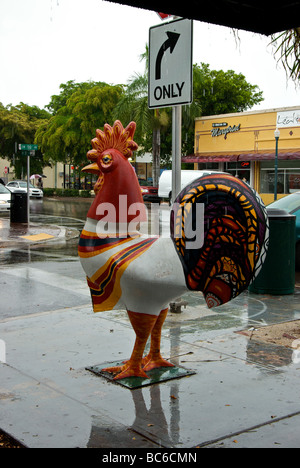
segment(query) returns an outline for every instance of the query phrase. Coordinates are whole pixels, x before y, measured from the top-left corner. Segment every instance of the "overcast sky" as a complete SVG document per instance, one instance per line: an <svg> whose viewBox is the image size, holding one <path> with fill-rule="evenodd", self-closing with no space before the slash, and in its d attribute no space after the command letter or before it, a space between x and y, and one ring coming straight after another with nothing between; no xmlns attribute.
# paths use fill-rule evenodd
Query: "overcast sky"
<svg viewBox="0 0 300 468"><path fill-rule="evenodd" d="M15 105L22 101L30 105L36 105L42 108L49 103L51 95L59 93L59 84L72 80L79 82L91 80L102 81L113 84L126 83L135 72L143 72L144 64L139 61L139 56L144 52L148 37L150 27L162 22L155 12L112 3L101 0L0 0L0 103ZM287 83L286 76L282 66L279 66L273 56L273 48L269 46L270 38L249 32L238 31L238 41L230 28L222 27L194 21L193 62L199 64L203 62L208 63L212 69L232 70L244 74L248 82L258 85L265 99L256 109L267 109L290 106L300 106L300 95L292 82Z"/></svg>

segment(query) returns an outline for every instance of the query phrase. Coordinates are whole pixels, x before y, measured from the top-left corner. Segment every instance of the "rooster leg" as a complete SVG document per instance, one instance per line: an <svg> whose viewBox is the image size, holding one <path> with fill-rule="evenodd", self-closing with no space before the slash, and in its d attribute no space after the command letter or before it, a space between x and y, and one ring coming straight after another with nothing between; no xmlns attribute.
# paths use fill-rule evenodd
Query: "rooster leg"
<svg viewBox="0 0 300 468"><path fill-rule="evenodd" d="M174 367L174 365L162 358L160 351L161 333L162 327L166 318L169 309L163 309L160 313L152 330L151 335L151 344L149 353L143 360L144 367L143 368L146 372L156 368L163 367Z"/></svg>
<svg viewBox="0 0 300 468"><path fill-rule="evenodd" d="M130 359L122 366L112 367L103 369L103 370L112 373L120 372L113 379L117 380L133 376L148 378L147 374L142 370L142 363L143 353L148 339L157 319L157 317L153 315L138 313L127 311L131 323L136 335L135 345Z"/></svg>

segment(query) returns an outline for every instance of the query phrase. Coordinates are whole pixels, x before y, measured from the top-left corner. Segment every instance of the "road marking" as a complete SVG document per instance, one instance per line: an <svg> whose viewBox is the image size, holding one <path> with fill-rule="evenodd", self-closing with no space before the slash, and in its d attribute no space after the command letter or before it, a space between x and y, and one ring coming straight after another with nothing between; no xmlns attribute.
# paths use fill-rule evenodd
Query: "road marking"
<svg viewBox="0 0 300 468"><path fill-rule="evenodd" d="M55 236L44 233L42 233L38 234L25 236L19 236L22 238L27 239L25 240L36 241L47 240L55 237Z"/></svg>

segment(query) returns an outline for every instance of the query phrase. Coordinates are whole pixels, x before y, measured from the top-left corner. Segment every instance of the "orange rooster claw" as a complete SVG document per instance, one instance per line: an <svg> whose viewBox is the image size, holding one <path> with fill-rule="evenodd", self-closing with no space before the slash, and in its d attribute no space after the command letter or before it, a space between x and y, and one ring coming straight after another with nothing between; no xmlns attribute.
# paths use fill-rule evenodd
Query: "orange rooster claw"
<svg viewBox="0 0 300 468"><path fill-rule="evenodd" d="M140 377L144 378L149 379L148 375L140 368L126 367L125 369L116 376L115 376L113 380L118 380L131 377Z"/></svg>
<svg viewBox="0 0 300 468"><path fill-rule="evenodd" d="M149 371L155 369L165 367L175 367L175 365L164 359L160 356L159 357L151 358L148 359L150 360L145 361L145 364L143 368L145 371Z"/></svg>
<svg viewBox="0 0 300 468"><path fill-rule="evenodd" d="M102 371L107 372L113 374L118 374L112 379L115 380L119 380L124 378L133 377L140 377L148 379L149 378L147 375L139 365L130 365L130 361L127 361L125 365L121 366L117 366L105 368L102 369Z"/></svg>

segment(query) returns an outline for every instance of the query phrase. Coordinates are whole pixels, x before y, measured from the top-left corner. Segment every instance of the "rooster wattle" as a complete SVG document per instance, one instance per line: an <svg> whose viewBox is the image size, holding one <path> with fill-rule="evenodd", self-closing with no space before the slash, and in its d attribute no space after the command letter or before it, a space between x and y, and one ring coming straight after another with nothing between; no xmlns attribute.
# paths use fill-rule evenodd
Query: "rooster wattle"
<svg viewBox="0 0 300 468"><path fill-rule="evenodd" d="M169 303L189 290L202 291L209 307L218 306L231 300L245 290L258 272L265 258L268 239L268 228L265 208L257 194L246 184L230 175L214 174L195 180L178 195L171 212L171 234L169 238L141 235L138 229L139 223L147 221L147 215L136 173L128 160L137 146L133 139L136 125L132 121L125 129L117 120L112 127L105 123L104 131L97 130L87 157L93 163L82 170L100 175L94 188L96 196L88 212L86 222L80 237L78 250L82 266L87 276L87 281L90 288L94 312L125 308L136 335L135 345L131 357L123 366L103 369L116 375L115 379L136 376L147 378L147 371L157 367L173 366L162 358L160 352L161 330L167 314ZM204 206L203 217L199 231L198 209L200 204ZM145 346L151 334L150 352L143 358ZM202 241L195 242L195 238L201 230Z"/></svg>

